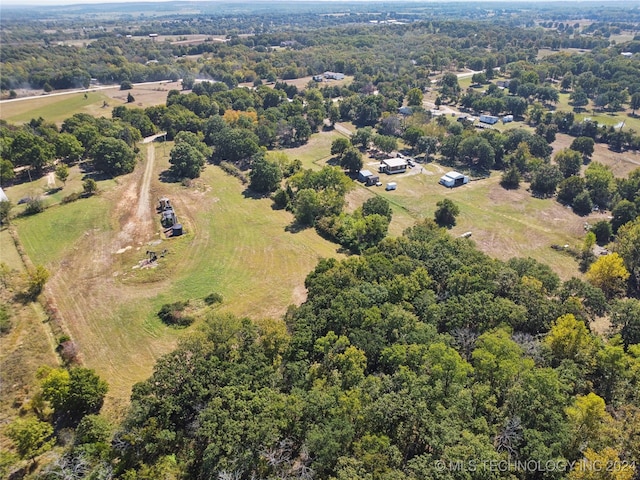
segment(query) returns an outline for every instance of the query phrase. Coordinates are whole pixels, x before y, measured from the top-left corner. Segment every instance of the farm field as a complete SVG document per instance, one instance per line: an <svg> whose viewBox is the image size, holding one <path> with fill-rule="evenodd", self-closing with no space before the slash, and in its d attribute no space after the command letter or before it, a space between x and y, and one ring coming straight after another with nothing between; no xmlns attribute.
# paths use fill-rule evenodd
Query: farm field
<svg viewBox="0 0 640 480"><path fill-rule="evenodd" d="M17 124L22 124L28 122L32 119L42 117L59 125L66 119L77 113L86 113L98 117L106 117L111 118L111 113L114 107L120 105L127 105L141 108L164 104L169 90L181 88L180 83L164 81L141 84L135 84L131 90L120 90L120 86L102 87L95 90L89 89L86 99L84 91L80 90L68 93L55 91L48 95L40 94L7 101L0 102L0 119ZM136 100L131 104L126 103L128 93L132 94ZM29 95L34 93L30 90Z"/></svg>

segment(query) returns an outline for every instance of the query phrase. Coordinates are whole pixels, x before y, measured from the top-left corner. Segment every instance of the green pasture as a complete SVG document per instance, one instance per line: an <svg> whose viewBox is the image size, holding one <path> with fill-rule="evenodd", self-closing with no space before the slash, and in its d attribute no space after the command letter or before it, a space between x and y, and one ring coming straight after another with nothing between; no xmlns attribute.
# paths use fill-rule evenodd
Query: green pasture
<svg viewBox="0 0 640 480"><path fill-rule="evenodd" d="M383 187L368 190L389 200L394 206L394 223L405 226L423 218L433 218L437 202L448 197L461 208L456 226L450 231L453 236L472 231L471 239L477 243L480 249L492 256L505 260L512 257L531 257L548 264L564 279L579 275L577 264L573 259L550 248L552 244L577 246L581 244L584 234L582 226L586 219L577 216L551 199L537 199L525 190L525 184L518 191L506 191L499 185L500 173L494 173L490 178L474 181L467 185L453 189L446 188L438 184L438 180L449 168L433 164L422 165L426 173L389 176L383 175L380 180L385 184L390 181L395 181L399 187L394 191L385 191Z"/></svg>
<svg viewBox="0 0 640 480"><path fill-rule="evenodd" d="M22 218L14 219L23 246L34 264L41 264L45 265L58 260L66 255L73 254L71 250L74 244L87 230L109 228L109 201L98 194L89 198L79 200L75 202L50 208L39 214Z"/></svg>
<svg viewBox="0 0 640 480"><path fill-rule="evenodd" d="M47 121L60 124L75 113L86 113L96 116L111 116L111 108L102 109L105 100L108 104L111 100L106 94L97 91L85 94L81 93L51 96L44 95L23 100L1 103L0 108L0 119L5 120L11 123L20 124L28 122L32 119L42 117Z"/></svg>

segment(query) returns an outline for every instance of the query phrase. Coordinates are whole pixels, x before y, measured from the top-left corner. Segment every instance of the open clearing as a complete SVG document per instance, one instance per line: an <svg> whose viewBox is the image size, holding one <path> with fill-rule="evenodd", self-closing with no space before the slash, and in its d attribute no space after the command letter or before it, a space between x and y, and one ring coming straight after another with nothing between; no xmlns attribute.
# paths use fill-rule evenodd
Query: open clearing
<svg viewBox="0 0 640 480"><path fill-rule="evenodd" d="M86 113L98 117L106 117L111 118L111 112L115 106L124 105L141 108L165 104L168 92L172 89L181 89L180 82L161 81L142 84L135 84L131 90L120 90L120 86L102 87L98 90L90 90L86 92L86 99L84 91L63 92L59 95L39 95L22 98L17 101L4 101L0 103L0 119L17 124L23 124L34 118L42 117L49 121L59 124L76 113ZM135 102L127 103L128 92L134 96Z"/></svg>
<svg viewBox="0 0 640 480"><path fill-rule="evenodd" d="M56 300L65 323L82 352L91 352L83 358L86 365L97 370L110 384L106 407L115 414L127 402L132 384L148 377L158 356L170 351L185 331L165 327L155 315L162 304L190 298L201 298L212 292L221 293L225 299L221 309L256 318L280 316L290 304L305 301L304 279L320 257L339 256L336 245L320 238L312 228L295 233L286 231L293 218L289 212L273 210L271 199L249 196L238 180L225 174L218 167L208 166L200 179L187 189L178 183L160 183L158 174L168 167L169 145L150 144L148 148L155 149L155 163L145 176L150 157L131 174L117 179L119 184L95 197L51 208L38 215L17 220L16 224L26 250L34 262L46 265L53 273L47 287ZM159 221L154 209L155 199L165 195L171 199L180 221L186 227L186 234L179 238L161 241ZM169 250L156 269L148 270L133 269L149 250ZM153 221L150 229L137 217L142 204ZM139 200L149 184L149 202Z"/></svg>

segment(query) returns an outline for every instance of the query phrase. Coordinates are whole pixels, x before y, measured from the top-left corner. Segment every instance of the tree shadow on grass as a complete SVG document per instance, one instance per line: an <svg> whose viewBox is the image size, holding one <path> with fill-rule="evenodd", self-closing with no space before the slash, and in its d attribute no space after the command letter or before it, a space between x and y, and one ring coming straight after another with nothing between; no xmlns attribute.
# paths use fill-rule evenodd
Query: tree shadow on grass
<svg viewBox="0 0 640 480"><path fill-rule="evenodd" d="M159 174L158 179L163 183L178 183L182 180L173 175L169 169L163 171Z"/></svg>
<svg viewBox="0 0 640 480"><path fill-rule="evenodd" d="M289 233L295 234L308 229L312 227L309 225L300 224L299 222L294 222L287 226L286 226L284 230Z"/></svg>
<svg viewBox="0 0 640 480"><path fill-rule="evenodd" d="M257 200L266 199L270 198L271 194L271 192L264 193L256 192L255 192L248 187L243 190L242 194L244 198L248 199Z"/></svg>

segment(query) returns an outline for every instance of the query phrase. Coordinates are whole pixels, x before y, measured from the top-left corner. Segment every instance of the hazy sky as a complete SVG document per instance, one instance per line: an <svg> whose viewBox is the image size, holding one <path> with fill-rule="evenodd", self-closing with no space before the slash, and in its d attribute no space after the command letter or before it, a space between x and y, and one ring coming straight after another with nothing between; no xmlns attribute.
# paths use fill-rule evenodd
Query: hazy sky
<svg viewBox="0 0 640 480"><path fill-rule="evenodd" d="M9 6L39 5L48 6L83 4L95 4L118 3L124 2L129 3L147 2L170 1L172 0L76 0L0 0L0 5ZM386 0L295 0L298 2L303 1L329 1L333 3L351 3L355 1L382 2ZM526 2L530 3L556 1L566 3L567 0L479 0L482 1L508 1L522 3ZM569 0L570 2L587 1L597 3L605 3L619 0ZM426 0L426 2L439 3L448 3L454 1L470 1L468 0ZM211 2L211 0L187 0L195 2ZM229 2L233 3L234 0L218 0L225 3ZM239 0L239 3L248 3L248 0ZM633 1L628 3L631 5L638 2ZM394 2L402 0L391 0ZM257 0L262 2L267 0ZM468 3L474 3L472 0ZM410 2L415 0L407 0Z"/></svg>

